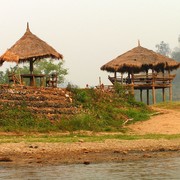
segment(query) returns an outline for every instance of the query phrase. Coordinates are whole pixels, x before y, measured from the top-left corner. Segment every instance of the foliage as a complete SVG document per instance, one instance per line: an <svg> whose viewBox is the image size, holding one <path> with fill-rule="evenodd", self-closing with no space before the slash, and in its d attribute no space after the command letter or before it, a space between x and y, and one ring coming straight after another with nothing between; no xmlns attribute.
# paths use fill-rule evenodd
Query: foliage
<svg viewBox="0 0 180 180"><path fill-rule="evenodd" d="M163 41L161 41L161 43L156 45L157 51L159 53L163 55L169 56L167 55L169 55L174 59L179 62L180 62L180 48L176 47L173 51L170 49L168 44ZM177 71L172 72L177 75L176 76L173 82L173 100L177 101L180 100L180 95L179 91L180 87L180 70L175 70ZM157 102L160 102L162 98L161 97L161 93L157 91ZM179 35L178 42L180 42L180 37Z"/></svg>
<svg viewBox="0 0 180 180"><path fill-rule="evenodd" d="M173 51L171 54L172 58L178 61L179 63L180 61L180 50L178 51Z"/></svg>
<svg viewBox="0 0 180 180"><path fill-rule="evenodd" d="M156 44L155 48L156 47L157 48L157 52L165 56L168 56L169 55L171 51L168 43L166 43L163 41L161 41L160 44Z"/></svg>
<svg viewBox="0 0 180 180"><path fill-rule="evenodd" d="M47 59L41 61L37 61L34 65L35 74L36 73L42 73L46 75L53 74L51 73L56 73L58 76L58 83L60 83L64 82L64 76L67 75L67 69L63 68L63 61L60 61L56 64L52 62L55 62Z"/></svg>
<svg viewBox="0 0 180 180"><path fill-rule="evenodd" d="M58 63L49 59L43 59L45 60L37 61L34 64L34 73L39 74L43 74L48 75L54 73L56 73L58 76L58 83L63 83L64 81L65 75L67 75L68 74L67 69L66 70L63 66L63 61L59 61ZM18 75L21 74L29 74L29 65L25 66L26 65L22 66L21 66L18 65L12 68L12 67L8 69L4 72L0 71L0 82L1 84L9 82L8 81L8 74L10 73L14 73Z"/></svg>
<svg viewBox="0 0 180 180"><path fill-rule="evenodd" d="M81 89L68 86L71 91L73 95L74 104L78 106L82 107L82 112L79 114L74 116L68 120L65 119L60 121L59 127L61 130L74 131L80 130L99 131L125 131L123 125L126 120L131 119L130 123L141 120L145 120L149 118L150 109L144 104L136 102L134 98L130 98L131 96L126 94L126 96L120 94L126 93L125 91L116 85L116 92L102 92L101 90L93 89Z"/></svg>

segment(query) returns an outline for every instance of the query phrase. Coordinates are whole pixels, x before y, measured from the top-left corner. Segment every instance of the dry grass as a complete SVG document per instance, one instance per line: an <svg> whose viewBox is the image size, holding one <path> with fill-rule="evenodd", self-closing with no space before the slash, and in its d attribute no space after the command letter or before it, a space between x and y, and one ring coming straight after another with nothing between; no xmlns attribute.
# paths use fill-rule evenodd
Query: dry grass
<svg viewBox="0 0 180 180"><path fill-rule="evenodd" d="M167 102L159 103L155 105L151 106L153 107L156 107L165 109L180 110L180 101L177 101L173 102Z"/></svg>

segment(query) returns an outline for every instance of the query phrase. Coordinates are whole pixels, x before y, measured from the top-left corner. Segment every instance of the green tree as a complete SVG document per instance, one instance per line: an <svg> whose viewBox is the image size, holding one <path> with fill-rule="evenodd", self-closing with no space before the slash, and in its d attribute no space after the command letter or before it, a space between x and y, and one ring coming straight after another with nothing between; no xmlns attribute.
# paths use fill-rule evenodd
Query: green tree
<svg viewBox="0 0 180 180"><path fill-rule="evenodd" d="M160 44L156 44L155 48L156 47L157 48L156 52L161 54L165 56L169 56L171 51L168 43L166 43L163 41L161 41Z"/></svg>
<svg viewBox="0 0 180 180"><path fill-rule="evenodd" d="M68 73L67 68L66 70L63 66L63 61L59 61L58 63L48 59L44 59L46 60L37 61L34 65L34 72L37 73L41 73L47 75L54 73L56 73L58 76L58 83L63 83L65 79L65 75L69 74Z"/></svg>
<svg viewBox="0 0 180 180"><path fill-rule="evenodd" d="M175 72L176 76L173 82L173 87L174 91L173 98L175 100L180 100L180 95L179 91L180 87L180 70L176 70ZM174 48L174 51L172 51L171 56L172 58L179 62L180 62L180 48L176 48L178 47Z"/></svg>
<svg viewBox="0 0 180 180"><path fill-rule="evenodd" d="M59 61L58 63L49 59L43 59L45 60L38 61L34 63L34 73L39 74L43 74L48 75L52 73L56 73L58 77L58 83L63 83L65 79L65 75L69 74L68 73L67 68L66 70L63 66L63 61ZM12 67L6 70L5 72L1 71L0 72L0 82L1 84L6 83L8 83L8 74L13 72L14 73L18 75L19 74L28 74L29 72L29 64L26 63L26 64L22 66L20 65L16 65L16 66L12 68Z"/></svg>
<svg viewBox="0 0 180 180"><path fill-rule="evenodd" d="M172 50L171 57L179 62L180 62L180 48L175 48L173 52Z"/></svg>

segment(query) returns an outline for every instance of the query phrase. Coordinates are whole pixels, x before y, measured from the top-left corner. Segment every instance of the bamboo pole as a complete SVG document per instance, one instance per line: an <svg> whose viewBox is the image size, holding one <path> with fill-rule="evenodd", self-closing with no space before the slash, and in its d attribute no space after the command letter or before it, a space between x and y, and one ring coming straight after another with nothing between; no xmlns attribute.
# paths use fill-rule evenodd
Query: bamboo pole
<svg viewBox="0 0 180 180"><path fill-rule="evenodd" d="M121 84L123 84L123 73L121 73Z"/></svg>
<svg viewBox="0 0 180 180"><path fill-rule="evenodd" d="M155 82L154 69L152 69L152 90L153 104L157 103L156 102L156 98L155 91Z"/></svg>
<svg viewBox="0 0 180 180"><path fill-rule="evenodd" d="M163 101L164 103L165 101L165 88L162 88Z"/></svg>
<svg viewBox="0 0 180 180"><path fill-rule="evenodd" d="M149 102L149 89L147 87L147 105L151 104ZM148 70L146 70L146 79L148 79ZM146 83L148 83L147 81Z"/></svg>
<svg viewBox="0 0 180 180"><path fill-rule="evenodd" d="M165 88L162 88L162 92L163 102L165 102ZM163 71L163 79L165 78L164 69ZM163 84L165 83L163 80Z"/></svg>
<svg viewBox="0 0 180 180"><path fill-rule="evenodd" d="M140 89L140 101L143 102L142 89Z"/></svg>
<svg viewBox="0 0 180 180"><path fill-rule="evenodd" d="M169 80L169 101L172 101L172 80ZM170 79L170 70L168 70L168 73Z"/></svg>
<svg viewBox="0 0 180 180"><path fill-rule="evenodd" d="M151 104L149 102L149 89L147 89L147 105Z"/></svg>
<svg viewBox="0 0 180 180"><path fill-rule="evenodd" d="M117 72L114 72L114 78L116 79L117 76Z"/></svg>
<svg viewBox="0 0 180 180"><path fill-rule="evenodd" d="M132 78L131 83L132 86L131 87L132 95L135 95L134 90L134 73L132 72L131 74L132 77L131 80Z"/></svg>

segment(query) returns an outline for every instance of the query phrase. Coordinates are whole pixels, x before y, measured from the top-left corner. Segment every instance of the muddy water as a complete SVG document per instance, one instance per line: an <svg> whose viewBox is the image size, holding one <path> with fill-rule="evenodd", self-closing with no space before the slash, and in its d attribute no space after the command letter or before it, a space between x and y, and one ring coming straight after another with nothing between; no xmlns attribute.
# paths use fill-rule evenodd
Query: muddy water
<svg viewBox="0 0 180 180"><path fill-rule="evenodd" d="M117 163L107 163L95 164L85 165L81 164L63 165L53 166L31 167L12 167L0 166L0 179L14 179L12 180L31 179L35 180L44 179L48 179L54 180L58 179L79 180L85 180L87 179L92 180L96 179L97 180L112 180L110 179L117 180L121 179L124 180L130 180L128 179L135 180L149 180L160 179L167 180L180 179L180 157L172 157L174 158L150 159L143 160L137 161L133 161Z"/></svg>

